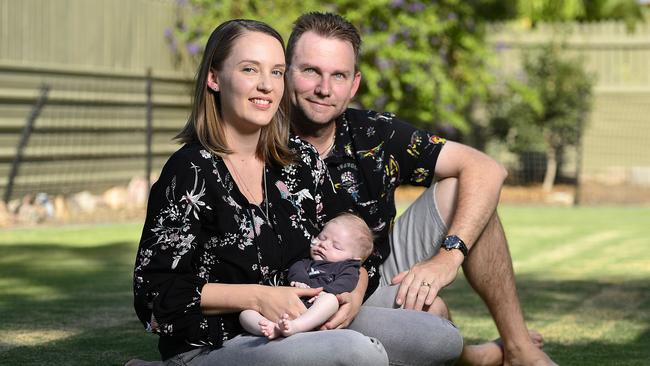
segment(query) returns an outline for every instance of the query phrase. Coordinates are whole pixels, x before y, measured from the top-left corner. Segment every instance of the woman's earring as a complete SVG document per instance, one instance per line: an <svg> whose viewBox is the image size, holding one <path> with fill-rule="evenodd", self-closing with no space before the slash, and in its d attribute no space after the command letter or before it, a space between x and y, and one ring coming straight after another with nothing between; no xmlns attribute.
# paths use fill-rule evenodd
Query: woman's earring
<svg viewBox="0 0 650 366"><path fill-rule="evenodd" d="M215 92L217 92L219 91L218 84L213 81L208 81L207 84L208 88Z"/></svg>
<svg viewBox="0 0 650 366"><path fill-rule="evenodd" d="M216 75L211 69L208 73L208 76L206 81L207 85L208 88L215 92L219 92L219 84L218 84Z"/></svg>

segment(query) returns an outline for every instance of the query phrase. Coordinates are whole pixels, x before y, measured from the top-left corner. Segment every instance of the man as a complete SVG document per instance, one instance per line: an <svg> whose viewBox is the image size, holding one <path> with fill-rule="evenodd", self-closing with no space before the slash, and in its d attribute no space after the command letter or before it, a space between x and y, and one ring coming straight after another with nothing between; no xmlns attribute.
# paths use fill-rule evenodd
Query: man
<svg viewBox="0 0 650 366"><path fill-rule="evenodd" d="M376 234L375 251L365 264L368 274L367 305L392 307L393 303L406 309L426 310L441 289L453 281L461 264L469 282L489 308L503 341L503 363L511 365L553 365L552 361L534 344L535 338L526 328L517 294L511 260L504 232L496 213L499 195L506 173L502 166L486 155L469 147L433 136L425 131L417 130L392 115L352 109L347 106L358 90L361 77L357 63L361 40L357 30L346 20L334 14L308 13L297 19L287 47L288 87L293 107L293 128L296 133L314 145L326 163L338 194L323 205L343 205L342 210L354 210L363 217ZM402 183L431 186L393 225L395 214L394 189ZM359 295L338 296L342 308L324 327L330 329L349 325L359 310L361 301ZM479 363L486 357L499 357L489 345L481 345L474 349L465 347L464 362Z"/></svg>

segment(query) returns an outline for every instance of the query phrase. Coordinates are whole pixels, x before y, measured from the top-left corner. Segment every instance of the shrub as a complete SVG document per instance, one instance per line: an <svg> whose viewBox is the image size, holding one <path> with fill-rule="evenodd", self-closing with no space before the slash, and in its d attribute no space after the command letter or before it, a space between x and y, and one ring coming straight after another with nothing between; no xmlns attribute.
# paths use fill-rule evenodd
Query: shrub
<svg viewBox="0 0 650 366"><path fill-rule="evenodd" d="M561 158L564 148L578 145L591 106L593 77L584 71L582 64L579 60L562 57L562 47L556 44L550 44L535 52L524 55L522 80L510 79L502 86L493 90L489 103L490 127L495 136L505 142L510 151L522 155L533 152L543 152L546 156L547 164L544 179L544 189L550 191L555 180L558 159Z"/></svg>

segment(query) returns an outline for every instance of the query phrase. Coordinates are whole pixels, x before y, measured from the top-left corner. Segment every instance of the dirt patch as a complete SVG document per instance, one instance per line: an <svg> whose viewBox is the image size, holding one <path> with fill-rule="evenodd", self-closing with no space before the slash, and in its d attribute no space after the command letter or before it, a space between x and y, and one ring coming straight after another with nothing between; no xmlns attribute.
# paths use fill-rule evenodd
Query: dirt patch
<svg viewBox="0 0 650 366"><path fill-rule="evenodd" d="M579 189L579 205L650 205L650 187L631 185L619 185L613 186L594 183L585 183ZM574 204L576 191L576 187L572 185L556 185L551 193L544 192L541 185L517 186L507 185L502 188L500 199L500 204L537 204L570 206ZM405 186L397 189L396 198L397 203L402 205L410 203L420 195L424 188L418 187Z"/></svg>
<svg viewBox="0 0 650 366"><path fill-rule="evenodd" d="M69 224L109 223L132 222L144 222L146 212L144 208L129 206L116 209L101 204L90 212L76 211L72 210L63 217L54 217L40 222L28 223L5 220L4 224L0 223L0 227L55 226ZM611 186L590 183L584 184L580 191L580 205L600 205L604 204L627 205L650 205L650 187L632 186ZM540 185L524 186L508 186L503 187L500 199L500 204L536 204L570 206L574 204L575 187L570 185L556 185L551 193L545 193ZM397 189L396 194L396 204L401 207L406 207L412 202L425 190L421 187L404 186Z"/></svg>
<svg viewBox="0 0 650 366"><path fill-rule="evenodd" d="M500 203L515 204L557 204L570 205L573 203L574 189L572 186L556 186L551 194L544 193L541 186L505 186L502 190L500 199ZM396 202L400 205L404 205L413 201L423 192L424 188L420 187L404 186L396 189Z"/></svg>
<svg viewBox="0 0 650 366"><path fill-rule="evenodd" d="M45 226L56 226L74 224L93 224L116 223L141 222L144 223L146 213L144 208L120 209L113 209L106 207L101 207L96 209L92 212L86 213L81 212L70 214L70 216L64 219L53 218L37 224L18 224L14 227Z"/></svg>
<svg viewBox="0 0 650 366"><path fill-rule="evenodd" d="M582 185L580 189L580 203L586 205L612 204L635 205L650 205L650 187L638 185L609 185L587 182Z"/></svg>

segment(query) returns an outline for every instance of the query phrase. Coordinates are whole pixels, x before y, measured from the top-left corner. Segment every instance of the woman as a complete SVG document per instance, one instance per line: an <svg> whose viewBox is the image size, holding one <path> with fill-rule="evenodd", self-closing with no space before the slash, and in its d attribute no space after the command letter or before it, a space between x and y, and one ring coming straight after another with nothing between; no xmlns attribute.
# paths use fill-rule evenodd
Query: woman
<svg viewBox="0 0 650 366"><path fill-rule="evenodd" d="M306 333L278 341L243 334L237 316L243 309L255 309L268 318L278 320L283 312L295 317L306 310L300 296L315 296L320 290L285 287L285 270L294 261L308 256L310 239L319 232L319 201L326 171L313 148L297 139L288 137L288 122L284 107L284 44L280 35L266 24L250 20L233 20L221 24L210 36L197 76L194 104L188 123L177 138L186 144L172 155L151 190L147 215L134 270L134 292L136 313L145 326L160 335L159 350L167 364L208 365L256 364L311 365L328 364L387 365L388 360L381 344L354 331L342 330Z"/></svg>

